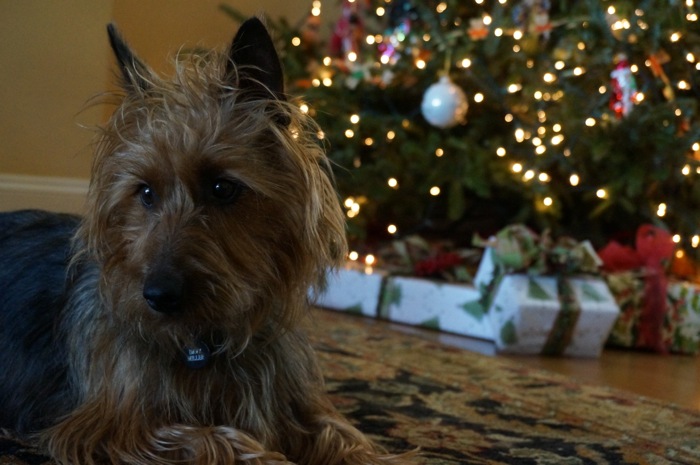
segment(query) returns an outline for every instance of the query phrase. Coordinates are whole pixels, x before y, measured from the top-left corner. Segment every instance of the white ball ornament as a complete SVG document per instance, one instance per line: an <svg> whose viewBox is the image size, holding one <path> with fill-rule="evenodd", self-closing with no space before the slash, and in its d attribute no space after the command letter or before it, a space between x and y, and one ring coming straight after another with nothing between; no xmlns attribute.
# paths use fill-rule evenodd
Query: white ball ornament
<svg viewBox="0 0 700 465"><path fill-rule="evenodd" d="M465 121L468 107L468 103L467 98L463 90L452 82L448 76L441 76L439 81L431 85L424 94L421 107L422 113L425 119L432 125L441 128L450 128Z"/></svg>

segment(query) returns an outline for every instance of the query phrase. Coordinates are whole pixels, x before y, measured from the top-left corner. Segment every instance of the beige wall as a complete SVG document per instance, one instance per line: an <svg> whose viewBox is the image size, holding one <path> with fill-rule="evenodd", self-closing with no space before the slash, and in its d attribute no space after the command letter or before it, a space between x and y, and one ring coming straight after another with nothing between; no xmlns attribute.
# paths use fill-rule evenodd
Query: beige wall
<svg viewBox="0 0 700 465"><path fill-rule="evenodd" d="M40 0L0 0L0 174L81 178L89 177L92 132L78 125L95 126L103 116L104 110L94 108L78 114L89 98L108 89L114 73L104 25L114 20L127 40L142 58L158 70L168 70L168 58L181 46L221 47L229 44L237 25L218 9L219 0L63 0L59 2ZM293 22L304 16L310 7L311 0L228 0L230 4L248 14L267 12L273 18L284 16Z"/></svg>
<svg viewBox="0 0 700 465"><path fill-rule="evenodd" d="M54 2L38 0L0 0L0 173L29 174L47 176L87 177L89 170L89 145L91 134L79 128L77 123L88 123L95 120L95 111L77 115L89 97L104 90L107 74L108 58L106 41L95 39L102 36L103 25L111 15L111 7L107 2L93 1L68 1Z"/></svg>

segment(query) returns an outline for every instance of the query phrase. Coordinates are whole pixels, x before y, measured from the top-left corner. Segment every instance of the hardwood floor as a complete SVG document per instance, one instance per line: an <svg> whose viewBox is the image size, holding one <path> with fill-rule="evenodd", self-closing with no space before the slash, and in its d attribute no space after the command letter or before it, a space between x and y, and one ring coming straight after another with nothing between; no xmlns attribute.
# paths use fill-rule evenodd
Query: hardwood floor
<svg viewBox="0 0 700 465"><path fill-rule="evenodd" d="M533 368L546 370L568 376L581 383L602 385L626 391L665 402L675 403L689 409L700 410L700 356L666 355L638 351L606 349L600 358L580 358L504 355L497 355L493 344L485 341L377 320L367 319L368 324L381 325L408 334L412 334L445 344L492 356L506 358Z"/></svg>

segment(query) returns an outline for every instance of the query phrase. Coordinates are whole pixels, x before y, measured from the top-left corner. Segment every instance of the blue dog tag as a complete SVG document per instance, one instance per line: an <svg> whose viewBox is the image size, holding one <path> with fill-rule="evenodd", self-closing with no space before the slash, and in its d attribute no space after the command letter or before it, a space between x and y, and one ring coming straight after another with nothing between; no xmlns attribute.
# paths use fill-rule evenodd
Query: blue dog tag
<svg viewBox="0 0 700 465"><path fill-rule="evenodd" d="M196 347L185 347L184 351L185 359L185 364L192 369L201 369L208 365L211 353L207 345L201 342L200 341Z"/></svg>

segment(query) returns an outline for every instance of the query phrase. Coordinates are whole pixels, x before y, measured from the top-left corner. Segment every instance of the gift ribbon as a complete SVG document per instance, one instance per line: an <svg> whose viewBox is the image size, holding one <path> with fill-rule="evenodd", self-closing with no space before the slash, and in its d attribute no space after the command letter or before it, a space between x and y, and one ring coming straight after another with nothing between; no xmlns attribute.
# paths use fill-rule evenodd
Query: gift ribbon
<svg viewBox="0 0 700 465"><path fill-rule="evenodd" d="M568 280L559 276L557 279L557 288L560 305L560 310L541 352L544 355L561 355L570 344L573 339L574 331L581 313L581 308L576 298L573 288Z"/></svg>
<svg viewBox="0 0 700 465"><path fill-rule="evenodd" d="M650 225L643 225L637 230L636 247L643 260L646 271L644 307L640 316L639 335L639 343L644 347L648 347L661 352L667 352L663 339L663 327L666 310L667 281L664 264L673 255L674 245L668 232Z"/></svg>
<svg viewBox="0 0 700 465"><path fill-rule="evenodd" d="M675 246L669 233L661 228L647 224L639 227L636 234L635 248L623 246L613 241L598 253L601 258L607 271L626 271L640 268L644 269L644 304L639 316L637 347L647 348L662 352L668 352L663 336L664 319L667 311L666 300L668 282L665 271L665 263L672 257Z"/></svg>

